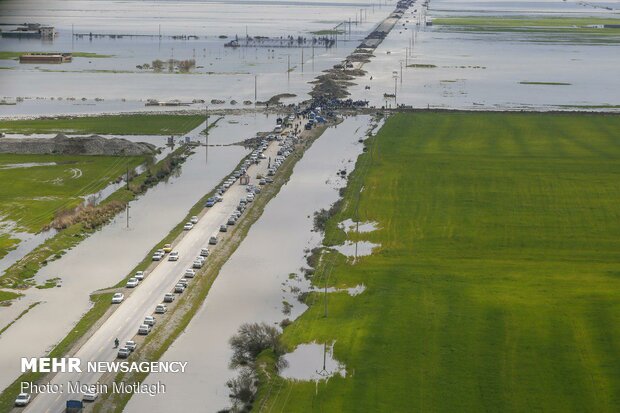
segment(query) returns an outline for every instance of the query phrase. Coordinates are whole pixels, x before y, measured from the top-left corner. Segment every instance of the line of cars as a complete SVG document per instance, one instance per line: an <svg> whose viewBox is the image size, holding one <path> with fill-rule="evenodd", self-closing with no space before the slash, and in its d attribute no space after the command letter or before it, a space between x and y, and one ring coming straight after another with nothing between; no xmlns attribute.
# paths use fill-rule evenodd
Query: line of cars
<svg viewBox="0 0 620 413"><path fill-rule="evenodd" d="M269 141L276 140L280 141L278 155L274 160L273 165L270 163L267 177L259 179L259 185L273 182L271 177L284 160L292 151L292 147L297 141L296 137L290 134L285 139L280 136L270 135L267 139L263 139L258 147L243 164L240 168L233 173L217 190L217 195L207 200L205 207L211 207L223 200L223 195L227 189L235 183L237 179L247 176L247 170L253 163L258 164L261 159L268 159L264 152L268 148ZM174 287L172 292L164 294L163 301L155 307L154 314L165 314L168 309L167 305L174 302L177 294L183 293L189 284L189 280L196 276L196 270L202 268L210 252L207 247L203 247L192 264L192 268L188 268ZM254 201L255 196L261 192L260 186L246 185L247 196L241 198L236 210L231 215L225 225L220 226L220 231L227 232L227 226L234 225L240 217L248 204ZM165 244L162 248L157 250L152 257L152 261L162 261L168 253L168 261L177 261L179 257L179 251L173 251L171 244ZM119 346L117 353L117 358L126 359L137 349L137 341L128 339L123 346ZM155 315L147 315L138 329L138 335L147 335L151 332L157 321ZM136 288L146 275L145 271L137 271L133 276L127 280L126 288ZM31 400L31 395L27 393L20 393L14 402L15 406L27 406ZM198 221L198 216L192 216L184 226L184 230L191 230ZM123 302L125 297L123 293L117 292L112 296L112 304L119 304ZM91 402L96 400L98 393L85 393L82 400ZM209 245L217 245L217 233L209 238Z"/></svg>
<svg viewBox="0 0 620 413"><path fill-rule="evenodd" d="M222 201L224 193L239 179L247 175L248 168L254 163L259 163L261 159L267 158L264 152L267 148L270 140L276 139L280 141L278 155L275 159L273 165L269 164L269 176L273 176L278 168L284 160L292 151L293 146L297 141L296 137L290 135L286 138L272 136L263 140L259 146L244 162L240 168L232 173L217 190L217 194L206 201L205 207L209 208ZM171 292L165 294L162 303L156 306L153 314L166 314L168 305L176 300L176 294L182 294L189 285L189 280L196 276L196 271L202 268L210 252L207 247L203 247L192 263L192 267L187 269L180 280L176 284ZM247 205L254 201L255 196L261 192L260 187L248 184L246 188L247 195L241 198L235 210L228 219L226 223L220 226L220 232L228 232L228 227L235 224L245 210ZM171 244L165 244L163 248L157 250L152 257L152 261L161 261L168 254L168 261L178 261L180 252L173 250ZM149 335L156 322L155 315L148 315L138 329L138 335ZM118 358L127 358L136 348L136 342L131 340L119 349L117 354ZM135 288L144 277L144 272L140 271L127 281L126 288ZM184 230L191 230L198 221L198 216L193 216L184 226ZM117 293L113 298L113 303L120 303L125 298L121 293ZM216 245L218 240L216 233L209 240L209 245ZM268 181L261 179L258 185L264 185Z"/></svg>
<svg viewBox="0 0 620 413"><path fill-rule="evenodd" d="M207 200L205 207L209 208L222 201L224 193L239 179L247 175L247 171L253 163L259 163L261 159L267 158L264 152L267 148L270 140L275 139L280 140L278 154L271 165L271 158L268 172L269 176L273 176L284 160L293 151L293 146L297 141L296 137L290 135L286 138L272 137L263 140L257 149L244 162L240 168L232 173L217 190L217 194ZM193 262L191 268L186 269L180 280L175 285L172 291L165 294L162 302L155 307L153 314L146 316L143 322L138 328L137 334L145 336L151 332L157 321L155 315L161 315L166 313L168 309L167 305L175 301L176 295L181 294L188 288L190 280L196 276L196 271L202 268L210 252L208 247L203 247ZM224 224L220 228L220 232L227 232L227 227L235 224L247 207L261 191L259 186L247 184L246 189L247 195L241 198L235 210ZM153 261L161 261L168 254L168 261L178 261L180 252L173 250L171 244L167 244L162 248L157 250L152 257ZM128 358L137 346L135 340L129 340L117 352L117 358ZM127 281L126 288L135 288L144 277L144 272L140 271ZM194 216L184 226L184 230L190 230L198 221L198 217ZM120 292L113 298L113 303L120 303L124 298ZM209 238L209 245L217 245L217 233ZM258 185L263 185L268 182L260 180Z"/></svg>

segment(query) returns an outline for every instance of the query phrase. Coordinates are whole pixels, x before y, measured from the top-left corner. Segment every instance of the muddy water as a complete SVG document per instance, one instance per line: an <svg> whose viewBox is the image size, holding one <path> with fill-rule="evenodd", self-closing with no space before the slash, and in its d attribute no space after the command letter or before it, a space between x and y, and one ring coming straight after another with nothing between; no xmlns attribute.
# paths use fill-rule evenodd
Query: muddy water
<svg viewBox="0 0 620 413"><path fill-rule="evenodd" d="M26 291L26 296L18 300L8 309L0 308L0 326L5 326L32 303L38 301L43 302L23 317L0 336L0 388L4 388L18 376L20 357L41 356L67 334L80 317L89 307L89 292L116 284L140 261L156 242L163 238L185 215L190 207L215 186L239 161L248 151L239 146L209 147L207 152L203 145L184 163L180 174L153 188L130 205L130 226L126 229L126 216L123 212L111 223L85 240L58 260L51 263L40 271L35 279L39 284L50 278L61 277L62 287L42 290L32 289ZM272 121L259 117L227 117L238 123L223 122L210 132L214 140L225 141L237 136L249 136ZM189 135L197 138L202 126Z"/></svg>
<svg viewBox="0 0 620 413"><path fill-rule="evenodd" d="M414 5L405 15L374 53L376 57L363 67L369 73L350 88L353 98L369 100L370 105L394 107L396 103L426 108L505 109L564 109L566 105L582 108L588 106L620 104L616 92L620 87L620 78L615 73L620 62L620 42L605 41L605 36L587 39L579 35L530 33L526 31L481 33L438 25L428 26L416 25L417 16L422 8ZM555 1L513 2L433 0L431 9L425 14L434 18L480 14L488 16L487 8L497 15L510 14L527 18L546 17L580 17L588 15L611 18L618 16L612 12L590 7L578 6L580 14L574 14L577 3ZM568 85L533 85L520 82L560 82ZM383 94L394 94L396 89L397 99L385 98ZM406 67L411 64L428 65L433 67ZM413 41L413 53L405 52ZM420 9L416 15L412 9Z"/></svg>
<svg viewBox="0 0 620 413"><path fill-rule="evenodd" d="M11 101L24 96L26 101L0 107L0 116L70 113L86 113L143 109L146 99L179 99L187 103L197 99L219 99L227 102L222 106L241 107L244 99L254 101L255 79L257 75L257 100L266 100L278 93L295 93L300 101L308 97L308 82L323 70L342 60L377 23L394 9L392 5L373 6L369 3L345 0L323 1L227 1L181 2L168 0L119 2L108 0L94 2L86 0L66 1L51 0L42 10L38 0L9 0L0 7L0 22L14 25L16 21L30 21L33 15L41 21L55 26L59 34L52 42L43 42L39 39L0 39L0 50L58 51L82 51L114 56L100 59L76 57L71 63L60 65L24 65L12 60L0 60L3 70L0 76L0 90ZM223 44L239 36L302 36L310 39L312 31L328 30L351 17L352 21L364 9L364 22L351 25L351 33L339 37L337 45L331 48L253 47L225 48ZM136 68L157 59L165 61L172 59L195 59L196 65L191 74L156 72ZM76 33L119 33L141 35L136 37L72 37L72 30ZM171 39L169 35L197 35L190 39ZM235 106L230 103L233 99L238 102Z"/></svg>
<svg viewBox="0 0 620 413"><path fill-rule="evenodd" d="M127 412L169 412L182 402L188 411L216 411L229 405L228 391L225 383L235 373L227 368L230 357L228 340L243 322L258 322L277 323L286 318L295 319L305 308L290 290L289 274L296 273L305 265L304 250L315 247L320 241L319 233L312 232L312 216L317 209L326 208L338 198L338 188L345 184L336 174L342 168L353 170L355 160L363 147L357 140L366 133L370 117L362 116L347 119L335 128L327 130L306 153L296 166L290 181L267 206L263 214L253 226L239 248L224 266L213 285L203 305L184 333L163 356L163 360L187 360L189 364L185 374L148 377L147 382L163 381L167 386L166 397L133 397L126 409ZM283 314L283 300L294 305L289 315Z"/></svg>
<svg viewBox="0 0 620 413"><path fill-rule="evenodd" d="M286 361L288 365L279 374L287 379L316 381L326 379L337 374L346 377L346 366L334 359L333 354L333 345L312 343L308 344L301 344L292 352L283 357Z"/></svg>

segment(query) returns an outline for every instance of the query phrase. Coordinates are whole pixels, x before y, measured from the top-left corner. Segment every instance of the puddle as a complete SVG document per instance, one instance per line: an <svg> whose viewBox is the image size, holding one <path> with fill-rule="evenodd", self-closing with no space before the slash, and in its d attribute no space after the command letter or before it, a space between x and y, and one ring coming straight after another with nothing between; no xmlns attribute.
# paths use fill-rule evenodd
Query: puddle
<svg viewBox="0 0 620 413"><path fill-rule="evenodd" d="M12 169L25 168L29 168L47 166L54 166L58 164L55 162L45 162L37 163L33 162L31 163L9 164L0 165L0 169Z"/></svg>
<svg viewBox="0 0 620 413"><path fill-rule="evenodd" d="M364 284L360 284L358 285L350 288L340 289L333 287L328 287L327 290L328 293L338 292L342 292L345 291L351 296L356 296L361 294L366 290L366 286ZM317 292L320 292L325 290L315 287L310 290Z"/></svg>
<svg viewBox="0 0 620 413"><path fill-rule="evenodd" d="M360 222L359 224L351 219L347 219L339 224L338 226L346 232L355 232L366 233L376 231L378 228L378 224L375 222Z"/></svg>
<svg viewBox="0 0 620 413"><path fill-rule="evenodd" d="M346 377L346 368L344 364L333 358L333 348L334 344L329 345L325 344L310 343L310 344L300 344L293 352L285 354L283 357L288 365L279 372L280 376L289 379L309 381L316 381L323 380L336 375Z"/></svg>
<svg viewBox="0 0 620 413"><path fill-rule="evenodd" d="M348 241L344 241L346 242L342 245L331 247L336 250L342 254L348 257L356 259L358 257L371 255L374 249L375 248L380 246L380 244L376 244L368 241L360 241L356 242Z"/></svg>

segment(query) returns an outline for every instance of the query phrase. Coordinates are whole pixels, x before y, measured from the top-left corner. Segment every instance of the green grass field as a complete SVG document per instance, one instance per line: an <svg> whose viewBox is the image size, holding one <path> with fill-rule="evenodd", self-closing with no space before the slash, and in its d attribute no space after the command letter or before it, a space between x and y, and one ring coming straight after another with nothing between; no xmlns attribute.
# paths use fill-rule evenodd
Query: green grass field
<svg viewBox="0 0 620 413"><path fill-rule="evenodd" d="M469 25L482 26L507 27L541 27L564 28L582 27L592 25L608 25L620 24L620 19L614 18L601 18L579 17L572 18L560 17L549 17L533 18L524 16L506 17L494 17L467 16L463 17L454 17L438 18L433 20L433 24L446 25L452 25L465 26Z"/></svg>
<svg viewBox="0 0 620 413"><path fill-rule="evenodd" d="M56 211L77 206L84 199L80 197L97 192L125 173L127 167L133 168L145 161L143 157L81 156L0 154L0 181L5 182L0 193L0 216L16 222L20 229L30 232L38 232L53 219ZM26 168L6 168L11 165L30 164L44 164Z"/></svg>
<svg viewBox="0 0 620 413"><path fill-rule="evenodd" d="M620 412L620 135L620 116L565 114L420 113L394 115L370 143L370 151L361 156L347 188L343 210L327 223L326 244L340 243L347 236L335 226L343 219L356 217L356 200L361 187L359 219L378 222L380 230L357 236L382 245L373 254L353 264L339 255L327 283L337 287L366 285L366 291L354 298L343 292L328 294L328 318L323 318L323 297L319 294L309 296L310 309L284 330L283 340L290 349L301 343L335 341L334 356L347 365L347 378L333 377L326 382L292 382L264 373L254 411L276 412ZM327 257L318 267L314 282L321 287L331 259Z"/></svg>
<svg viewBox="0 0 620 413"><path fill-rule="evenodd" d="M48 118L9 120L0 120L0 131L11 133L21 133L25 134L42 133L104 134L125 135L159 135L184 134L198 127L205 119L203 115L152 114L129 114L125 115L114 115Z"/></svg>
<svg viewBox="0 0 620 413"><path fill-rule="evenodd" d="M594 18L586 17L564 18L546 17L534 18L525 16L505 17L488 16L488 17L472 16L448 17L434 19L433 24L437 26L443 26L458 30L480 32L514 32L519 33L524 32L546 34L562 34L567 35L571 34L582 35L594 38L598 37L603 38L608 37L610 41L616 41L620 33L620 28L605 28L587 27L598 25L615 25L620 24L620 19L612 18ZM568 38L564 40L572 40Z"/></svg>

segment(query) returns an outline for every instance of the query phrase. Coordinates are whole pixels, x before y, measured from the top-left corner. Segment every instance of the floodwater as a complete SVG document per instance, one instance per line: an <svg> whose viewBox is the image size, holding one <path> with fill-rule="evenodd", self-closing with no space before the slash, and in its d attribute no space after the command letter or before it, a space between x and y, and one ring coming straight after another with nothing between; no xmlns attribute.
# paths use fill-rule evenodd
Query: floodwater
<svg viewBox="0 0 620 413"><path fill-rule="evenodd" d="M19 375L19 358L41 356L67 334L80 317L90 306L88 297L90 292L112 286L125 277L137 263L141 261L150 249L172 229L201 197L217 185L224 176L231 172L240 160L249 150L236 146L209 147L201 146L183 165L180 175L171 177L168 181L159 184L130 204L129 228L126 228L126 214L121 212L113 221L69 251L61 258L48 264L35 276L35 281L40 284L51 278L60 277L62 287L42 290L30 289L9 308L0 308L0 326L5 326L32 303L42 301L0 336L0 388L4 388ZM209 132L215 141L236 141L239 136L249 137L274 120L265 116L228 116ZM195 139L200 139L199 132L203 130L202 125L190 134Z"/></svg>
<svg viewBox="0 0 620 413"><path fill-rule="evenodd" d="M6 232L3 228L3 232L10 233L11 237L20 241L15 248L10 251L0 259L0 274L1 274L14 263L21 259L39 245L55 235L58 232L54 229L52 229L35 234L26 232L16 231L14 229L6 230ZM4 225L7 221L0 222Z"/></svg>
<svg viewBox="0 0 620 413"><path fill-rule="evenodd" d="M4 164L0 166L0 169L10 169L27 168L31 168L41 166L53 166L57 164L54 162L46 162L40 163L32 162L30 163L8 164Z"/></svg>
<svg viewBox="0 0 620 413"><path fill-rule="evenodd" d="M0 225L3 233L10 233L13 238L20 241L16 248L10 251L0 259L0 274L44 242L55 235L58 232L52 228L35 234L26 232L17 231L18 224L0 218ZM125 180L117 182L112 182L102 189L95 193L84 195L84 204L92 204L96 205L103 201L110 195L125 185ZM56 165L56 162L48 162L36 163L7 164L0 166L0 169L27 168L31 168L41 166ZM118 136L136 142L150 142L154 144L163 138L159 136ZM2 139L37 138L51 138L56 135L44 134L27 135L15 134L9 134ZM162 146L160 152L153 157L157 162L171 152L170 146ZM137 174L142 172L144 166L140 165L134 169Z"/></svg>
<svg viewBox="0 0 620 413"><path fill-rule="evenodd" d="M112 0L92 1L48 1L43 9L36 0L2 2L0 23L11 24L34 20L55 26L59 34L53 42L43 42L38 39L0 39L0 50L88 52L114 56L109 58L93 58L75 57L72 63L58 64L21 64L14 60L0 60L0 90L6 101L15 102L18 97L27 98L15 105L0 106L0 116L108 112L143 110L147 99L169 100L176 99L188 103L201 99L209 103L213 98L225 101L220 107L244 107L243 100L251 100L266 100L279 93L292 93L297 95L294 101L308 98L308 82L350 53L373 27L393 9L393 5L374 6L365 2L339 0L329 1L230 1L178 2L170 0L120 3ZM312 31L329 30L346 20L364 14L363 22L351 25L350 33L340 35L336 47L253 47L225 48L224 44L238 36L301 37L312 38ZM159 73L137 68L158 59L195 60L197 66L188 74L163 72ZM89 37L90 32L118 35L114 37ZM174 39L171 35L192 35L196 38ZM71 33L87 33L84 37L74 37ZM202 107L193 103L190 108Z"/></svg>
<svg viewBox="0 0 620 413"><path fill-rule="evenodd" d="M375 222L361 222L357 223L351 219L347 219L339 224L339 227L346 232L358 232L363 233L376 231L378 228L378 224Z"/></svg>
<svg viewBox="0 0 620 413"><path fill-rule="evenodd" d="M150 375L145 382L151 383L161 380L167 385L166 397L133 396L125 411L130 412L166 412L172 410L181 403L189 411L216 411L229 405L227 380L236 374L227 367L231 354L228 341L240 325L247 322L264 322L275 325L285 318L294 319L307 308L296 300L295 288L308 289L308 282L293 280L290 274L298 274L301 267L306 266L304 253L321 242L321 234L313 232L313 212L327 207L338 199L338 189L346 183L335 175L344 165L351 169L363 147L357 140L366 134L370 119L367 115L347 119L337 127L328 129L308 150L296 166L290 180L267 206L263 214L250 230L246 238L220 271L202 307L184 332L165 353L161 360L179 360L188 361L186 373L181 375ZM290 314L283 314L283 300L293 305ZM298 275L296 279L304 279Z"/></svg>
<svg viewBox="0 0 620 413"><path fill-rule="evenodd" d="M346 377L346 368L344 364L333 358L333 345L311 343L298 345L294 351L283 356L287 363L287 367L283 368L279 373L284 378L296 380L315 381L324 380L337 374Z"/></svg>
<svg viewBox="0 0 620 413"><path fill-rule="evenodd" d="M344 244L331 247L340 253L350 258L358 259L358 257L371 255L374 249L381 245L366 241L351 241L347 240Z"/></svg>
<svg viewBox="0 0 620 413"><path fill-rule="evenodd" d="M620 42L601 42L605 37L581 39L577 36L565 34L557 35L521 32L491 32L481 33L438 25L429 26L417 25L420 6L413 6L419 9L417 13L410 10L374 53L376 57L363 68L369 72L349 90L354 98L370 100L370 104L379 107L405 104L421 108L490 109L502 110L539 109L555 109L620 104L616 91L620 89L620 77L616 74L620 61ZM590 16L611 18L619 16L610 10L581 6L574 2L550 1L517 2L469 1L460 2L433 0L427 15L434 18L479 15L494 17L500 15L531 17L577 17ZM520 82L558 82L570 85L533 85ZM435 67L406 67L411 64L430 65ZM395 94L397 98L385 98L383 94ZM413 53L406 51L413 43Z"/></svg>

